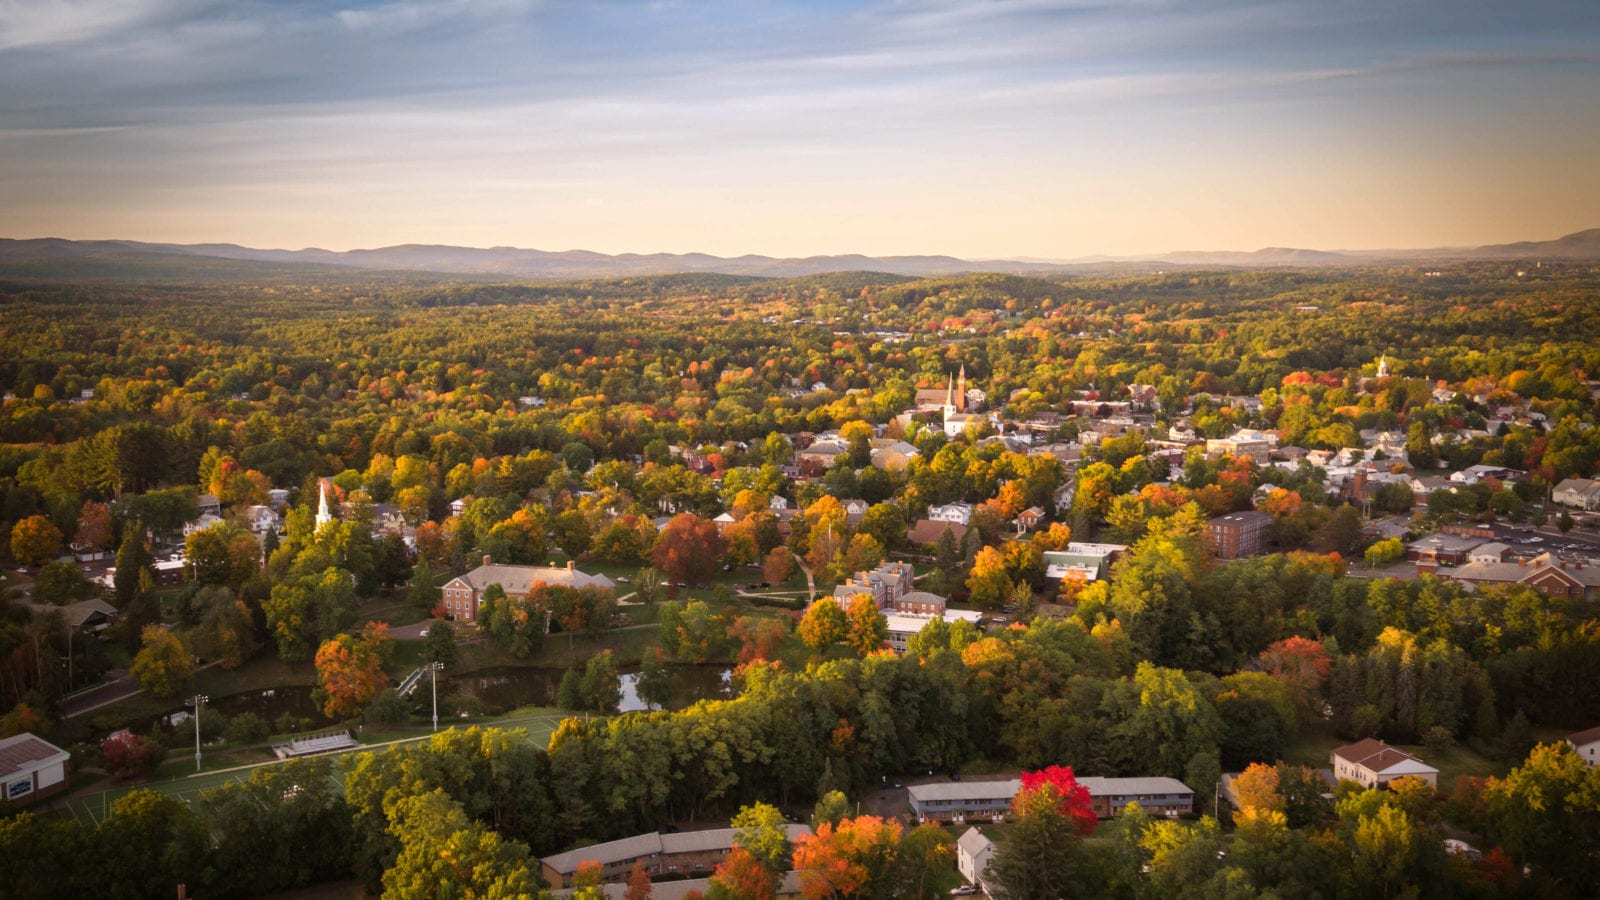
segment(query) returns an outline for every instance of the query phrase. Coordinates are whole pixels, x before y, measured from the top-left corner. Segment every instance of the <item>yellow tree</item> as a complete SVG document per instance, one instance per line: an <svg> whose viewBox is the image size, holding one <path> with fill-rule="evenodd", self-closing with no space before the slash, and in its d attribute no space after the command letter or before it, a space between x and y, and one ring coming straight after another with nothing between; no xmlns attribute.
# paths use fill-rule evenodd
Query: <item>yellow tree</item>
<svg viewBox="0 0 1600 900"><path fill-rule="evenodd" d="M824 597L812 603L802 618L797 628L797 633L804 644L816 654L825 648L836 643L844 637L846 629L846 617L838 603L830 597Z"/></svg>
<svg viewBox="0 0 1600 900"><path fill-rule="evenodd" d="M142 688L156 698L172 697L188 686L193 676L193 658L176 635L158 625L147 625L141 633L142 648L133 661L130 671Z"/></svg>

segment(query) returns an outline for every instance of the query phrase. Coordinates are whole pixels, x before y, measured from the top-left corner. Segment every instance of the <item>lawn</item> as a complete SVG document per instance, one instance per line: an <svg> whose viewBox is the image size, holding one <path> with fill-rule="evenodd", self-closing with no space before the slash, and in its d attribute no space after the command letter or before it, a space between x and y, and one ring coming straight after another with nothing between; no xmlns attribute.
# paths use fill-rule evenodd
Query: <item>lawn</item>
<svg viewBox="0 0 1600 900"><path fill-rule="evenodd" d="M1396 748L1413 755L1439 769L1438 784L1441 790L1453 790L1456 777L1463 775L1484 776L1502 773L1504 768L1479 754L1464 743L1455 743L1445 754L1436 754L1420 744L1395 744ZM1331 721L1318 720L1302 728L1298 736L1285 748L1284 757L1286 762L1318 768L1329 768L1331 750L1351 742L1339 738L1334 732Z"/></svg>

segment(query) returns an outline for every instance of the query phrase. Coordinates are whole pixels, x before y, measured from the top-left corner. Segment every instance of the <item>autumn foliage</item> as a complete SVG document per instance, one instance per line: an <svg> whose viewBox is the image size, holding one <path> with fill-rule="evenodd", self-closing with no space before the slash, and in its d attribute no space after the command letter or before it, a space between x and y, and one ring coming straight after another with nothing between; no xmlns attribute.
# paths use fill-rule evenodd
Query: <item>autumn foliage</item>
<svg viewBox="0 0 1600 900"><path fill-rule="evenodd" d="M896 821L886 821L873 815L839 821L837 827L823 822L813 835L803 836L796 841L793 857L793 868L798 873L801 895L809 900L846 896L872 896L874 887L888 874L903 833L903 827Z"/></svg>
<svg viewBox="0 0 1600 900"><path fill-rule="evenodd" d="M386 625L370 622L360 636L341 634L323 643L314 657L320 685L316 695L323 703L324 714L332 718L342 718L355 714L380 690L387 686L388 679L382 668L391 644Z"/></svg>
<svg viewBox="0 0 1600 900"><path fill-rule="evenodd" d="M717 866L712 877L713 883L720 885L730 896L748 900L770 900L775 896L779 884L777 875L752 854L742 847L735 846L728 854L723 863Z"/></svg>
<svg viewBox="0 0 1600 900"><path fill-rule="evenodd" d="M1051 766L1044 769L1020 774L1021 789L1013 800L1013 812L1019 816L1051 808L1070 820L1078 832L1085 835L1092 833L1098 823L1098 818L1093 810L1089 791L1077 781L1071 767Z"/></svg>

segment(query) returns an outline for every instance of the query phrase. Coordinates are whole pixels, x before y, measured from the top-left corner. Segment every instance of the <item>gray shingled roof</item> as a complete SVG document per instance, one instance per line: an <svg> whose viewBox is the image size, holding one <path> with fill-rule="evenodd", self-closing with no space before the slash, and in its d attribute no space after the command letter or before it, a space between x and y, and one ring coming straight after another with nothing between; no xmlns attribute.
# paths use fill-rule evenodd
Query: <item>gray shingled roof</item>
<svg viewBox="0 0 1600 900"><path fill-rule="evenodd" d="M614 581L603 575L590 575L574 568L495 564L491 563L479 567L458 577L473 589L480 591L492 584L499 584L508 594L525 595L535 583L543 583L554 586L575 587L594 586L604 588L615 588Z"/></svg>
<svg viewBox="0 0 1600 900"><path fill-rule="evenodd" d="M628 860L652 856L662 852L662 835L656 831L644 834L544 857L541 862L563 875L574 873L582 861L593 861L606 866Z"/></svg>

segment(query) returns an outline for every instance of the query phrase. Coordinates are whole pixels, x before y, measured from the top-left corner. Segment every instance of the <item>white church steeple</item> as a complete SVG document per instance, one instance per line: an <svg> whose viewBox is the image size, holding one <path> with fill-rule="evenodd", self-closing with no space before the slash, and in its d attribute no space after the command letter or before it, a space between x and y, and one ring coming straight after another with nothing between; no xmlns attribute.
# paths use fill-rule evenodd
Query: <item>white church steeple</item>
<svg viewBox="0 0 1600 900"><path fill-rule="evenodd" d="M320 530L324 525L333 521L328 505L327 490L327 481L319 478L319 506L316 518L316 528Z"/></svg>

